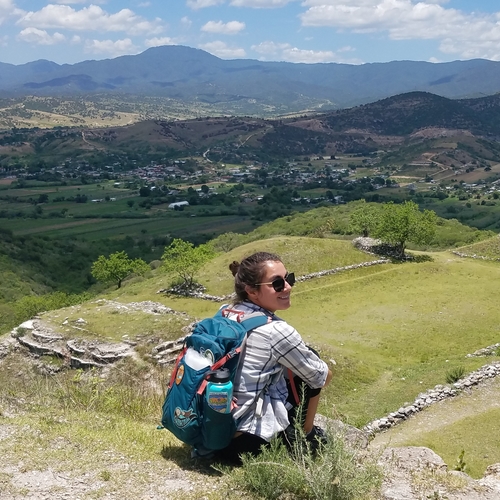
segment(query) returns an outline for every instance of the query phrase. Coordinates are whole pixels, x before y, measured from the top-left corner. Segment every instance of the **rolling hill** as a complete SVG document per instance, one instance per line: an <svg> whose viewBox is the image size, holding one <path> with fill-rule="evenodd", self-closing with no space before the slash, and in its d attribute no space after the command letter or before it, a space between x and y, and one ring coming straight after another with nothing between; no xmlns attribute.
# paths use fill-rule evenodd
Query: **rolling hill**
<svg viewBox="0 0 500 500"><path fill-rule="evenodd" d="M462 143L468 142L463 138L468 137L489 141L471 149L484 149L486 160L498 156L496 140L500 135L500 95L469 99L450 99L425 92L410 92L352 108L279 120L267 120L249 117L209 117L186 120L146 120L124 126L99 127L83 128L83 133L75 129L59 130L56 134L42 130L23 130L23 141L16 140L11 130L0 134L0 141L10 147L5 149L3 159L15 154L18 150L22 154L29 145L46 154L58 150L61 155L77 154L90 154L98 150L113 153L133 152L144 148L187 153L200 152L212 147L225 148L233 154L260 152L271 157L288 158L298 155L357 153L368 153L383 149L396 149L401 146L422 143L431 139L458 136Z"/></svg>

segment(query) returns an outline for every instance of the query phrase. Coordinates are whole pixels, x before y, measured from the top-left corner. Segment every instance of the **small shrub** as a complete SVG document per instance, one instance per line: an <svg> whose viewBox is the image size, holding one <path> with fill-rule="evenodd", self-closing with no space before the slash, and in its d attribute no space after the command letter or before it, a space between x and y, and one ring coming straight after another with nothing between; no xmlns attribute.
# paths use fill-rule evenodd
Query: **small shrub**
<svg viewBox="0 0 500 500"><path fill-rule="evenodd" d="M463 448L457 460L455 465L454 470L462 472L465 472L467 468L467 465L464 458L465 452Z"/></svg>
<svg viewBox="0 0 500 500"><path fill-rule="evenodd" d="M111 478L111 474L108 470L104 470L100 472L100 478L104 481L109 481Z"/></svg>
<svg viewBox="0 0 500 500"><path fill-rule="evenodd" d="M24 336L28 333L29 330L27 328L21 327L17 327L14 332L10 335L15 338L20 338Z"/></svg>
<svg viewBox="0 0 500 500"><path fill-rule="evenodd" d="M92 298L92 294L85 292L78 294L67 294L63 292L56 292L38 296L24 296L15 303L14 307L17 321L21 322L31 318L41 312L48 311L79 304Z"/></svg>
<svg viewBox="0 0 500 500"><path fill-rule="evenodd" d="M328 431L328 444L321 446L315 455L305 441L298 440L291 454L278 438L257 457L243 456L243 466L230 472L230 480L235 482L239 489L244 489L263 498L274 500L286 498L306 500L321 499L343 500L368 499L380 488L382 477L381 469L377 466L375 458L347 446L343 437L333 432Z"/></svg>
<svg viewBox="0 0 500 500"><path fill-rule="evenodd" d="M418 263L428 262L432 262L435 260L434 259L431 255L425 254L420 254L418 255L412 255L412 259L411 262Z"/></svg>
<svg viewBox="0 0 500 500"><path fill-rule="evenodd" d="M446 372L446 381L448 384L452 384L456 382L462 378L465 373L465 369L462 365L457 367L452 368Z"/></svg>

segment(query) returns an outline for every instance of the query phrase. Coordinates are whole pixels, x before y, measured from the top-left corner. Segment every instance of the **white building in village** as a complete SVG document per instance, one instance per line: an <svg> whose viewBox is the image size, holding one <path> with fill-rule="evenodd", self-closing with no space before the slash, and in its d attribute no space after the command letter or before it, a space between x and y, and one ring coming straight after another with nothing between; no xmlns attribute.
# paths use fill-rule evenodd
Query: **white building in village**
<svg viewBox="0 0 500 500"><path fill-rule="evenodd" d="M170 203L168 206L168 208L173 209L175 209L175 207L188 206L189 204L189 202L187 201L182 201L178 202Z"/></svg>

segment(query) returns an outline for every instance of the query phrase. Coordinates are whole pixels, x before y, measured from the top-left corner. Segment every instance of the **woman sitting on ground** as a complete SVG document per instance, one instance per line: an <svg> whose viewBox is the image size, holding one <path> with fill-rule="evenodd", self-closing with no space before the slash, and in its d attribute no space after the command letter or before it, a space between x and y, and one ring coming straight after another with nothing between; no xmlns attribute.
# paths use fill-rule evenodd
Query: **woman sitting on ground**
<svg viewBox="0 0 500 500"><path fill-rule="evenodd" d="M321 388L330 382L332 373L325 362L320 359L316 352L307 346L294 328L275 315L276 311L288 309L291 305L290 294L295 281L294 273L288 273L279 256L266 252L258 252L244 259L241 263L233 262L229 267L235 279L236 303L229 309L246 313L261 311L269 317L268 324L253 330L248 334L234 382L234 393L238 406L234 416L238 423L237 432L229 447L217 453L226 460L240 464L240 453L258 454L262 445L266 445L276 435L285 436L285 443L290 443L291 437L295 435L295 420L300 417L306 438L313 446L325 440L323 430L313 424L319 401ZM286 376L288 369L293 372L298 394L304 393L303 413L296 415L297 404Z"/></svg>

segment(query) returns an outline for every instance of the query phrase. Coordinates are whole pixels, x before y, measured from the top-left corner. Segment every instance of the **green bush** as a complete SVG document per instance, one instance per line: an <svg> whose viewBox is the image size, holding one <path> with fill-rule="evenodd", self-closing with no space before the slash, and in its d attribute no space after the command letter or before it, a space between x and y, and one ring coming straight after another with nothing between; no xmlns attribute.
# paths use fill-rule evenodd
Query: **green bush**
<svg viewBox="0 0 500 500"><path fill-rule="evenodd" d="M452 384L456 382L462 378L464 376L465 372L465 368L463 366L459 366L451 369L447 371L446 376L446 381L448 384Z"/></svg>
<svg viewBox="0 0 500 500"><path fill-rule="evenodd" d="M31 318L40 312L54 310L78 304L90 299L93 296L88 291L80 294L67 294L63 292L56 292L38 296L27 296L23 297L17 301L14 306L16 319L19 323Z"/></svg>
<svg viewBox="0 0 500 500"><path fill-rule="evenodd" d="M366 499L373 498L380 487L382 479L382 471L376 464L376 458L349 447L342 436L328 431L328 443L320 448L316 454L312 453L305 440L298 440L291 455L286 447L277 439L257 457L246 455L242 457L243 463L242 467L231 471L229 479L239 488L269 500L284 499L318 500L320 499L343 500Z"/></svg>

